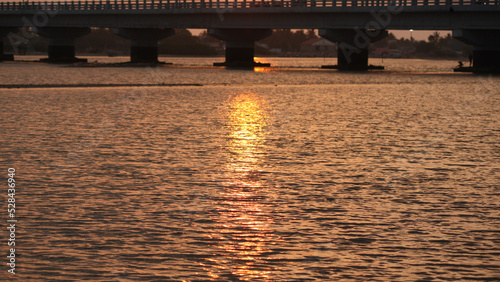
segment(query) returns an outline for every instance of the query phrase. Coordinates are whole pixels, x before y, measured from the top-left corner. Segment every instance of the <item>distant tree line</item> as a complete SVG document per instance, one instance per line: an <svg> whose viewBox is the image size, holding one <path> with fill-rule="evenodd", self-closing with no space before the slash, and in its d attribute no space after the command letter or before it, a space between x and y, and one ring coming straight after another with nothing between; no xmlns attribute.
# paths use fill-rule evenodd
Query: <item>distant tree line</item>
<svg viewBox="0 0 500 282"><path fill-rule="evenodd" d="M402 50L406 50L409 57L432 58L458 58L467 55L472 52L472 46L463 43L453 38L450 33L443 36L438 32L435 32L428 36L427 41L423 40L418 40L403 38L396 38L393 33L389 33L389 36L382 40L370 45L370 49L383 48Z"/></svg>
<svg viewBox="0 0 500 282"><path fill-rule="evenodd" d="M188 55L211 56L216 55L216 50L203 42L197 37L192 35L191 32L185 29L176 29L174 35L158 42L158 48L159 54L170 55ZM129 53L130 41L114 34L111 29L97 29L88 35L79 39L77 43L77 51L95 53L109 53L111 52L123 55Z"/></svg>
<svg viewBox="0 0 500 282"><path fill-rule="evenodd" d="M439 32L435 32L429 36L427 41L401 38L397 38L391 33L384 39L370 45L370 49L385 48L399 50L404 50L408 57L418 57L455 58L468 54L472 51L472 47L452 38L449 33L442 37ZM198 36L193 36L189 30L183 29L176 29L175 35L160 41L158 45L160 54L167 55L198 56L212 56L223 53L224 42L208 35L205 30ZM81 53L86 53L106 55L128 55L130 47L130 41L113 33L112 29L104 28L94 28L91 33L76 40L76 52ZM313 29L303 30L276 29L271 36L257 42L256 47L256 55L271 55L270 50L277 49L284 53L300 51L301 44L307 40L319 38ZM19 53L43 53L47 52L48 39L33 34L24 44L18 46ZM6 51L13 51L9 43L5 44Z"/></svg>
<svg viewBox="0 0 500 282"><path fill-rule="evenodd" d="M185 29L176 29L175 35L165 39L159 42L159 54L178 55L184 55L213 56L218 54L215 48L201 41L199 37L191 35L191 32Z"/></svg>
<svg viewBox="0 0 500 282"><path fill-rule="evenodd" d="M279 49L284 52L295 52L300 51L301 45L304 42L310 39L314 39L318 38L313 29L303 30L295 30L295 31L288 29L276 29L271 36L270 36L258 42L265 45L270 49Z"/></svg>
<svg viewBox="0 0 500 282"><path fill-rule="evenodd" d="M117 55L125 55L129 53L130 47L130 41L113 33L112 29L104 28L94 28L91 33L76 40L75 45L77 53L101 54L106 55L110 54ZM198 37L194 36L186 29L176 29L175 35L158 42L159 54L172 55L189 55L212 56L217 54L216 49L201 41ZM21 54L26 53L47 53L48 39L42 37L35 34L29 37L26 42L16 47ZM10 44L6 44L6 51L12 52L13 48Z"/></svg>

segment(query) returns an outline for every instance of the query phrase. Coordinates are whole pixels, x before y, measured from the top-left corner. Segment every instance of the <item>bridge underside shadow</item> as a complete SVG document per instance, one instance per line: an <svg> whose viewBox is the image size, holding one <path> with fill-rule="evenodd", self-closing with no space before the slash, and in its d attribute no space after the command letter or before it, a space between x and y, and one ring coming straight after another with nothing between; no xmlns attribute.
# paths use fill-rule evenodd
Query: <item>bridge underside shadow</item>
<svg viewBox="0 0 500 282"><path fill-rule="evenodd" d="M473 64L472 68L464 68L462 69L478 73L500 73L500 30L484 30L464 29L462 30L453 30L453 37L467 44L473 45L473 55L472 53Z"/></svg>
<svg viewBox="0 0 500 282"><path fill-rule="evenodd" d="M270 64L265 64L254 61L255 49L255 41L263 39L271 35L273 31L270 29L209 29L208 34L218 39L226 41L225 59L227 60L223 63L214 63L214 66L225 66L231 68L248 68L253 69L254 67L265 66L270 66Z"/></svg>
<svg viewBox="0 0 500 282"><path fill-rule="evenodd" d="M75 57L75 38L81 37L90 33L92 29L88 28L62 27L42 27L38 28L35 28L34 31L41 36L49 39L48 54L48 59L43 59L40 61L45 61L51 63L63 63L86 62L88 59L80 59Z"/></svg>
<svg viewBox="0 0 500 282"><path fill-rule="evenodd" d="M346 29L320 29L318 35L338 44L338 65L334 66L323 66L323 68L333 68L341 70L349 70L364 71L372 68L379 69L383 69L383 67L368 66L369 44L380 40L388 36L388 32L385 30L376 30Z"/></svg>
<svg viewBox="0 0 500 282"><path fill-rule="evenodd" d="M167 28L163 29L145 28L120 28L113 31L118 35L127 39L131 40L130 55L131 63L137 63L158 64L158 41L165 38L169 37L175 34L175 30Z"/></svg>
<svg viewBox="0 0 500 282"><path fill-rule="evenodd" d="M12 27L13 28L9 27L7 28L5 27L0 27L0 62L5 61L13 61L14 59L14 55L12 54L5 54L4 51L4 41L3 39L7 37L11 33L16 33L18 30L18 28Z"/></svg>

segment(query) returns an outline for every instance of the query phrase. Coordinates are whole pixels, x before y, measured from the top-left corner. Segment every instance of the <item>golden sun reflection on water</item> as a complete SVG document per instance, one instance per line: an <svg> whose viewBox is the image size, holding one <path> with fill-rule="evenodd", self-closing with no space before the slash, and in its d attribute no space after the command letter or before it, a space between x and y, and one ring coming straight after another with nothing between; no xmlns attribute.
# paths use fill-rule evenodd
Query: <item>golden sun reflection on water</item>
<svg viewBox="0 0 500 282"><path fill-rule="evenodd" d="M269 207L264 203L267 193L266 181L262 179L261 175L266 153L264 149L265 131L269 118L264 99L256 94L248 92L232 96L228 102L225 117L226 123L229 130L226 146L228 153L228 160L223 169L222 176L222 187L215 204L217 208L216 228L211 235L213 240L217 242L216 247L222 251L222 256L215 259L209 263L214 267L208 270L213 279L227 278L237 278L241 280L269 279L270 269L263 254L268 251L270 243L276 240L270 229L273 222L267 211Z"/></svg>
<svg viewBox="0 0 500 282"><path fill-rule="evenodd" d="M254 67L254 72L259 73L275 73L276 71L275 69L268 66L266 67ZM269 61L264 58L254 57L254 62L264 63L269 63Z"/></svg>
<svg viewBox="0 0 500 282"><path fill-rule="evenodd" d="M254 71L258 73L275 73L276 71L276 70L270 67L254 67Z"/></svg>
<svg viewBox="0 0 500 282"><path fill-rule="evenodd" d="M246 93L232 97L229 103L229 111L227 115L228 125L230 130L227 147L231 154L231 159L228 164L231 170L239 171L245 175L251 175L252 172L258 169L258 165L264 153L262 149L265 138L265 134L264 130L267 124L269 118L265 108L265 101L257 95L252 93Z"/></svg>

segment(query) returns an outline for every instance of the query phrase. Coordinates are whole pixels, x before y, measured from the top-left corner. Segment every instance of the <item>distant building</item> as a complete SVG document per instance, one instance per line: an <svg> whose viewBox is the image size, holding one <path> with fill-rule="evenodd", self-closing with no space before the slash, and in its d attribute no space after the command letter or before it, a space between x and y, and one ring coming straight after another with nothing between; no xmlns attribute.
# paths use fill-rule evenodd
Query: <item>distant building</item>
<svg viewBox="0 0 500 282"><path fill-rule="evenodd" d="M382 48L378 48L371 52L370 56L375 58L379 58L388 57L390 50L389 48L384 47Z"/></svg>
<svg viewBox="0 0 500 282"><path fill-rule="evenodd" d="M395 49L390 49L385 47L383 48L378 48L374 50L370 53L370 56L376 58L400 58L407 53L403 51L405 50Z"/></svg>
<svg viewBox="0 0 500 282"><path fill-rule="evenodd" d="M390 58L400 58L402 57L402 53L401 50L395 49L391 49L390 51L389 49L389 54L388 54Z"/></svg>
<svg viewBox="0 0 500 282"><path fill-rule="evenodd" d="M270 53L274 55L281 56L283 55L283 51L279 48L273 48L269 50Z"/></svg>
<svg viewBox="0 0 500 282"><path fill-rule="evenodd" d="M316 39L310 39L301 43L300 47L301 53L301 55L306 56L316 57L325 56L334 56L336 52L336 44L329 41L323 38L320 38Z"/></svg>

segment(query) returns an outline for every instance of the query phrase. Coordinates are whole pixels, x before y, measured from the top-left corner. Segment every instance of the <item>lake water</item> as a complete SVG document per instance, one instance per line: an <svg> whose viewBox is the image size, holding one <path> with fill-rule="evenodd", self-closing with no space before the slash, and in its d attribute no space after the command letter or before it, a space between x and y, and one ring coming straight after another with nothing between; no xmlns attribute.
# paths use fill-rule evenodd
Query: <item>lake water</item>
<svg viewBox="0 0 500 282"><path fill-rule="evenodd" d="M403 281L500 281L500 78L451 72L455 61L372 59L371 64L384 64L387 70L357 73L317 69L321 64L334 64L333 59L262 58L277 67L253 71L231 70L209 66L220 58L161 58L175 65L155 68L70 66L33 63L0 63L1 168L5 177L1 197L1 226L7 225L7 168L16 168L16 276L7 273L8 233L2 226L2 264L0 277L21 281ZM115 62L127 59L91 57L88 61Z"/></svg>

